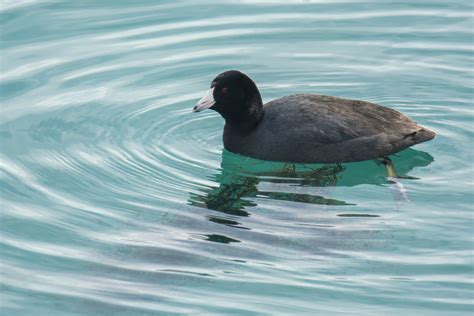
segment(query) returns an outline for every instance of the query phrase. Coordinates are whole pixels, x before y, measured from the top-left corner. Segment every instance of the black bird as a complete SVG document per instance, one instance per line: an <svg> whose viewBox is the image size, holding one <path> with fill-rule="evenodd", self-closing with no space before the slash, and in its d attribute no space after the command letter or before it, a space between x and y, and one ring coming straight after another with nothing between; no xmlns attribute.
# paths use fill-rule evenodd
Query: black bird
<svg viewBox="0 0 474 316"><path fill-rule="evenodd" d="M226 120L223 135L224 147L231 152L259 159L292 163L342 163L377 159L387 164L391 164L388 156L413 145L433 139L436 133L419 125L400 112L372 103L314 94L297 94L283 97L264 104L256 84L244 73L233 69L220 74L212 81L209 92L194 106L193 111L198 112L208 108L216 111Z"/></svg>

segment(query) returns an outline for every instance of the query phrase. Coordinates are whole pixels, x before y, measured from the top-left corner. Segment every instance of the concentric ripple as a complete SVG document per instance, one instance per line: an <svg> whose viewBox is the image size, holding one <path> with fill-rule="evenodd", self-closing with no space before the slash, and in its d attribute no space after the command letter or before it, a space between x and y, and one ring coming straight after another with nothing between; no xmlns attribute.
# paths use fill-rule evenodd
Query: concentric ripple
<svg viewBox="0 0 474 316"><path fill-rule="evenodd" d="M392 3L369 1L132 1L23 1L3 1L0 7L1 51L0 97L1 279L0 310L6 315L161 315L176 314L235 315L352 314L465 314L472 310L472 148L472 9L470 1L400 1ZM222 138L223 121L215 112L191 113L192 106L203 95L215 74L228 69L240 69L255 79L266 101L293 93L312 92L375 102L401 111L438 133L438 138L392 157L399 173L416 179L386 179L384 167L371 161L344 165L291 165L258 161L223 151Z"/></svg>

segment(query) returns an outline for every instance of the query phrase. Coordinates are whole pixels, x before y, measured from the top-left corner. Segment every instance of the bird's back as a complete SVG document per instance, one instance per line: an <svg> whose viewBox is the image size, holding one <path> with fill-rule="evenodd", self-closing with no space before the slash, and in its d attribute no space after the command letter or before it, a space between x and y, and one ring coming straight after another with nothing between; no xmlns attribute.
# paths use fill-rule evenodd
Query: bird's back
<svg viewBox="0 0 474 316"><path fill-rule="evenodd" d="M226 148L232 151L266 160L312 163L329 163L368 160L389 155L420 142L426 141L435 137L434 133L418 125L400 112L373 103L312 94L300 94L285 97L272 101L264 105L264 115L262 121L251 134L240 137L234 135L226 140L226 130L224 134L224 141ZM228 136L234 133L227 131Z"/></svg>

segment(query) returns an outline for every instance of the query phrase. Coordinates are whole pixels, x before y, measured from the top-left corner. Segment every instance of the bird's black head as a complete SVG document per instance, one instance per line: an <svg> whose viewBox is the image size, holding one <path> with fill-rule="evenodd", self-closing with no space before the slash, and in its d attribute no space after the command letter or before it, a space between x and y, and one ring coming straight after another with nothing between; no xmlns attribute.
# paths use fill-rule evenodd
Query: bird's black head
<svg viewBox="0 0 474 316"><path fill-rule="evenodd" d="M256 85L248 76L241 72L235 70L231 70L219 74L212 82L208 92L196 105L193 109L195 113L209 108L219 113L225 119L227 124L230 124L241 129L251 129L259 122L263 114L263 106L261 96Z"/></svg>

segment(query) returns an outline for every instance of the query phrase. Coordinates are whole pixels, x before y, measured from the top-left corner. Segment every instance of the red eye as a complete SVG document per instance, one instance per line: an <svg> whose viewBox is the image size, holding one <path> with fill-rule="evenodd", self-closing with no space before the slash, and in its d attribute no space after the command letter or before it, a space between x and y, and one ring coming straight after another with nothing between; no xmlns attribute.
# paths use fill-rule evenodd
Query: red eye
<svg viewBox="0 0 474 316"><path fill-rule="evenodd" d="M225 87L221 89L221 93L225 94L226 92L227 94L227 88Z"/></svg>

